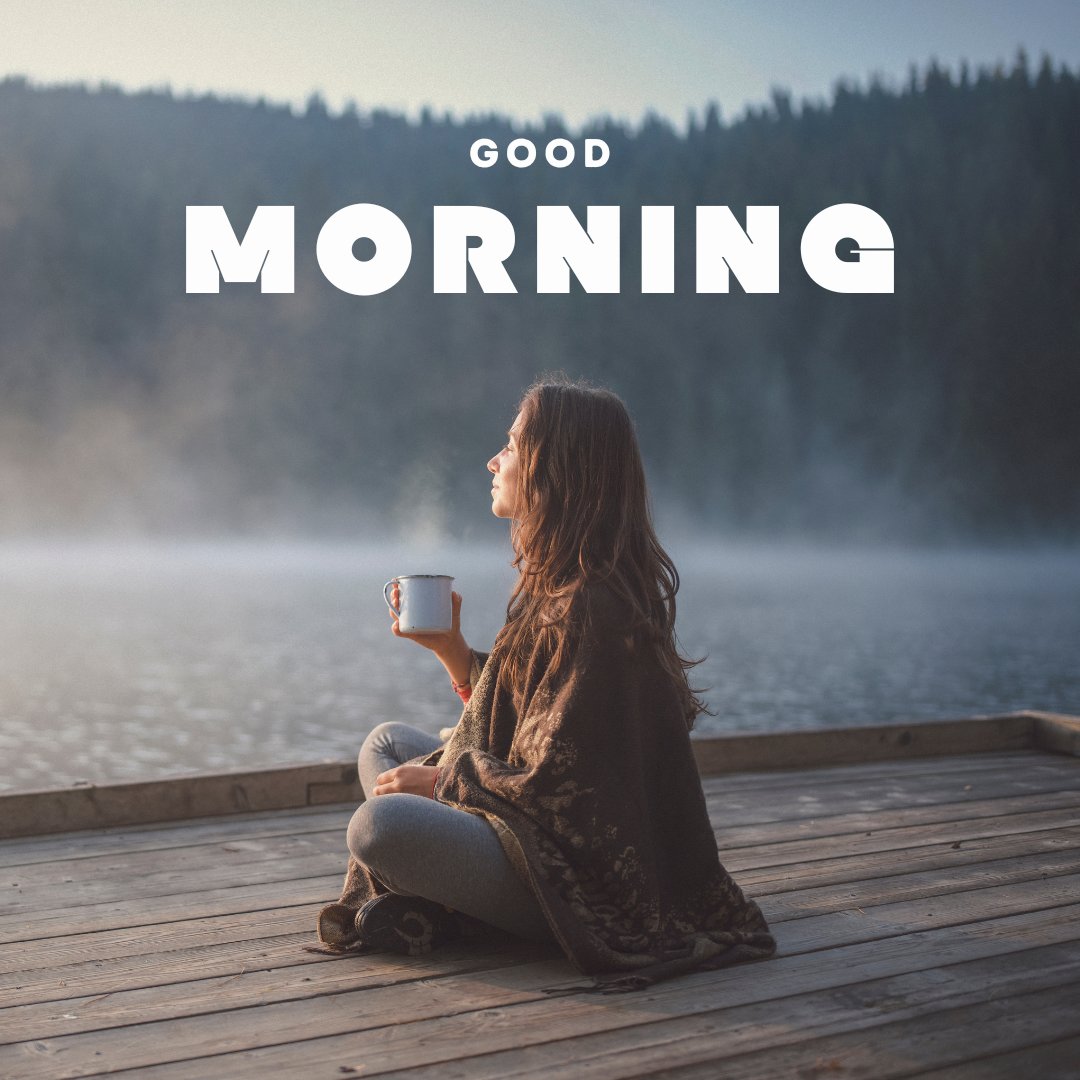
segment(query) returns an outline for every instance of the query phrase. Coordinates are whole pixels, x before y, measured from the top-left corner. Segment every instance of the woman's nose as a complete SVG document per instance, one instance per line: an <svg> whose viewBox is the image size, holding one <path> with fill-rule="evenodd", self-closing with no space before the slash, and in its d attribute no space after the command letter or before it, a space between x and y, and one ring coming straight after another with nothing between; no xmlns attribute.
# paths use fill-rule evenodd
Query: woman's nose
<svg viewBox="0 0 1080 1080"><path fill-rule="evenodd" d="M494 474L496 470L497 457L494 457L488 461L487 465L487 469Z"/></svg>

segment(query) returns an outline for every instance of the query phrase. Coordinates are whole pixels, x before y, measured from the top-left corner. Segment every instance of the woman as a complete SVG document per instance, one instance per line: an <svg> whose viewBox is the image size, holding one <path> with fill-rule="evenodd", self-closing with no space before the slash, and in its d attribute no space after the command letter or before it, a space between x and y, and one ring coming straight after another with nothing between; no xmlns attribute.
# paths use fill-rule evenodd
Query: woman
<svg viewBox="0 0 1080 1080"><path fill-rule="evenodd" d="M360 751L359 771L366 798L349 827L350 863L342 898L319 915L319 939L336 950L381 948L415 953L490 924L532 940L556 942L581 973L610 973L587 988L608 992L635 990L677 973L773 955L775 944L757 904L747 899L720 864L688 732L704 705L687 683L688 661L676 651L674 625L678 575L652 529L642 463L630 417L620 399L608 391L561 379L536 383L525 393L503 449L490 460L493 514L508 519L518 578L490 655L470 650L460 632L461 596L453 594L453 629L446 635L412 637L436 653L466 705L447 743L400 723L380 724Z"/></svg>

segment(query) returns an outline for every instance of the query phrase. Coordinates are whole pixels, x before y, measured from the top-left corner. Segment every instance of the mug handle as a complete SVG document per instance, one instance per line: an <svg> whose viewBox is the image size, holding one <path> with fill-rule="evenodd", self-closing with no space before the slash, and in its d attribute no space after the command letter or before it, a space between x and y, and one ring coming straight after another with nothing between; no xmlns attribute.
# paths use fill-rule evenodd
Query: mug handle
<svg viewBox="0 0 1080 1080"><path fill-rule="evenodd" d="M401 613L399 609L395 608L390 598L390 590L393 585L399 581L396 577L384 584L384 598L388 606L395 616L400 619Z"/></svg>

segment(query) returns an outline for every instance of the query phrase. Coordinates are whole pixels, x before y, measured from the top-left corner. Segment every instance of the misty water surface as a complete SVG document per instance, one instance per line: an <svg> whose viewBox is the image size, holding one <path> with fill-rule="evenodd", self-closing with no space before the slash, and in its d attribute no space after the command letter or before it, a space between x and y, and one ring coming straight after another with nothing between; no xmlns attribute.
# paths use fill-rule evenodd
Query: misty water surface
<svg viewBox="0 0 1080 1080"><path fill-rule="evenodd" d="M382 720L403 719L432 732L455 722L461 710L441 667L426 649L392 637L380 587L392 573L452 573L464 598L463 627L471 644L486 650L502 622L513 577L509 547L436 547L201 544L168 546L6 546L0 550L0 789L25 789L353 757L367 731ZM692 672L716 716L698 718L695 735L947 718L1025 708L1080 713L1080 559L1070 556L817 552L708 546L668 544L682 575L678 625L683 652L709 658Z"/></svg>

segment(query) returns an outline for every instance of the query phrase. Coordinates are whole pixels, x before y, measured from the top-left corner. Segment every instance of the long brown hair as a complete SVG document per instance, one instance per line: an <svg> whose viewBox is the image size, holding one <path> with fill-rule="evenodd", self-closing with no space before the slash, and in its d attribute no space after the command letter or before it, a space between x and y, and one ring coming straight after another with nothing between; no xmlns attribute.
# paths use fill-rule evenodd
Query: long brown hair
<svg viewBox="0 0 1080 1080"><path fill-rule="evenodd" d="M703 661L686 659L678 652L674 627L679 574L654 532L641 456L633 423L622 400L612 391L570 379L560 372L537 381L526 390L518 407L523 419L517 439L518 467L517 507L510 534L519 576L507 606L507 620L493 646L505 656L502 679L519 701L528 675L524 668L534 647L541 647L557 671L568 657L574 638L588 616L587 606L574 603L586 582L604 581L627 606L627 632L653 654L678 693L689 730L698 714L709 711L687 680L687 670Z"/></svg>

